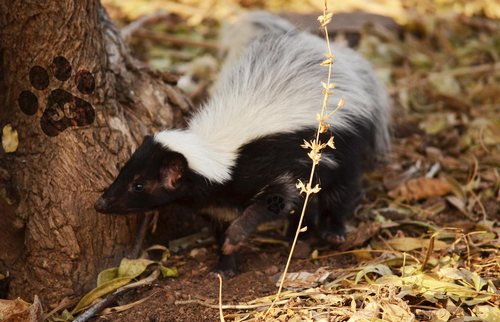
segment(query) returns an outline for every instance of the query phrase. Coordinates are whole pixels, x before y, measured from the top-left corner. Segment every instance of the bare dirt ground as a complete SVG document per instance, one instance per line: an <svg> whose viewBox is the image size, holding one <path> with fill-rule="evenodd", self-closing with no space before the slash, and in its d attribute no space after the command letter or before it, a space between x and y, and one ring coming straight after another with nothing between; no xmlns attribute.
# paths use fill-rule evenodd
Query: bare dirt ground
<svg viewBox="0 0 500 322"><path fill-rule="evenodd" d="M138 321L219 321L218 300L219 282L216 276L212 271L216 264L216 252L215 247L207 247L206 254L193 258L189 253L173 257L169 264L178 268L180 277L160 281L149 287L128 296L124 301L129 303L144 298L148 298L145 302L136 306L132 309L121 313L114 313L92 320L96 321L123 321L127 322ZM276 283L279 277L279 272L284 265L289 249L283 246L267 246L260 245L245 249L242 254L241 261L241 273L233 277L225 278L223 284L222 300L224 304L235 304L247 302L271 294L276 291ZM347 268L357 261L350 255L341 255L315 261L304 259L295 259L291 266L291 271L306 271L315 272L319 267L340 268ZM214 307L206 307L209 303Z"/></svg>

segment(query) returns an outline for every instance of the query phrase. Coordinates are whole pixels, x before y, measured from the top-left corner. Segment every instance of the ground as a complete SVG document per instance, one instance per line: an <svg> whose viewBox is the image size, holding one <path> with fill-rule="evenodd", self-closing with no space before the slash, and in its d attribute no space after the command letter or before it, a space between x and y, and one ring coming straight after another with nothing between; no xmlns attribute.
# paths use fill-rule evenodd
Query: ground
<svg viewBox="0 0 500 322"><path fill-rule="evenodd" d="M364 182L365 196L349 224L347 242L336 250L309 241L301 242L288 272L302 273L286 284L281 302L264 317L289 252L289 246L273 225L252 239L243 251L241 274L223 279L222 290L223 313L226 320L323 321L352 321L376 319L388 321L428 320L433 321L498 321L500 274L499 238L500 202L500 95L500 5L486 1L444 1L382 1L376 5L369 1L334 2L333 13L360 9L390 17L390 21L378 18L373 28L361 28L359 23L345 33L337 32L337 41L346 41L353 45L371 61L387 87L394 105L393 148L385 163L366 173ZM123 4L119 1L109 0L103 2L115 21L124 26L142 16L149 17L129 38L136 55L155 68L173 70L182 74L179 84L197 104L207 96L220 61L215 50L215 38L220 24L246 8L262 8L296 13L301 25L315 24L324 3L306 4L302 1L222 1L200 6L194 1L140 1ZM109 306L135 304L121 312L107 312L92 321L220 321L218 304L219 280L212 272L216 261L215 245L209 242L199 244L191 242L184 251L174 252L161 264L178 269L178 277L157 279L150 285L128 291ZM59 306L52 320L64 320L63 308L71 309L76 300ZM169 13L158 13L157 9L168 5ZM146 274L133 276L139 280Z"/></svg>
<svg viewBox="0 0 500 322"><path fill-rule="evenodd" d="M179 278L165 280L154 284L153 287L141 290L131 298L135 300L151 296L147 301L134 307L132 312L114 313L94 320L97 321L215 321L219 319L218 314L217 301L219 286L218 278L210 271L216 264L215 248L211 247L207 250L207 255L198 259L188 256L180 256L170 262L179 268ZM275 291L279 268L284 265L288 249L284 247L258 247L260 248L245 251L242 260L242 274L224 280L223 293L223 303L241 303L248 302L260 297L271 294ZM314 264L307 260L300 260L293 262L291 271L315 270L319 267L326 266L333 268L349 265L350 260L348 254L339 258L326 259ZM198 304L197 301L212 304L213 308Z"/></svg>

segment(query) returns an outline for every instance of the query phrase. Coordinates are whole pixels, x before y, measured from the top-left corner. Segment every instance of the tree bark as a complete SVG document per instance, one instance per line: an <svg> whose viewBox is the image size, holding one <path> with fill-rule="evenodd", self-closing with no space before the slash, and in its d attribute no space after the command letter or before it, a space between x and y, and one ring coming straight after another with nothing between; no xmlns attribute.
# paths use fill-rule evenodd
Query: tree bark
<svg viewBox="0 0 500 322"><path fill-rule="evenodd" d="M9 269L12 279L10 297L20 296L30 300L37 293L45 304L85 291L94 286L95 276L102 268L114 264L130 250L138 227L138 217L114 217L96 214L93 204L99 194L117 175L119 166L125 161L145 134L160 128L182 126L192 104L175 88L175 77L166 73L152 72L131 57L119 34L97 0L33 1L0 1L0 127L10 124L18 133L19 143L16 151L9 153L0 148L0 225L6 234L0 233L0 262Z"/></svg>

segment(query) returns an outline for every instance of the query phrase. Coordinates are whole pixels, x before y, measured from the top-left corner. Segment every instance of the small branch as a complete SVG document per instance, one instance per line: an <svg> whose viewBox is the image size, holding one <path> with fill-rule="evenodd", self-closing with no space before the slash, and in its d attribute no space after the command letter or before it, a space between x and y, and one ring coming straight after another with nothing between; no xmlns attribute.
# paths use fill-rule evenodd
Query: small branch
<svg viewBox="0 0 500 322"><path fill-rule="evenodd" d="M76 318L73 322L84 322L88 320L100 312L107 307L111 305L120 295L125 294L125 290L121 292L116 291L118 292L113 293L84 312Z"/></svg>
<svg viewBox="0 0 500 322"><path fill-rule="evenodd" d="M138 258L141 252L142 247L148 228L150 225L151 219L153 218L154 214L153 212L149 212L145 214L144 214L139 231L136 238L135 245L130 256L132 257L130 258Z"/></svg>
<svg viewBox="0 0 500 322"><path fill-rule="evenodd" d="M222 278L220 274L217 274L217 275L219 282L219 310L220 320L221 322L225 322L224 315L223 316L222 301Z"/></svg>
<svg viewBox="0 0 500 322"><path fill-rule="evenodd" d="M109 295L101 301L92 306L76 318L73 322L83 322L87 321L94 316L110 305L120 296L133 289L150 284L160 276L160 272L158 268L147 277L141 280L124 286L120 288L113 293Z"/></svg>
<svg viewBox="0 0 500 322"><path fill-rule="evenodd" d="M225 305L219 306L219 304L212 304L208 303L205 301L197 299L193 299L191 300L183 300L175 301L174 305L181 305L198 304L207 307L215 309L217 309L221 308L225 310L244 310L260 308L268 307L270 303L254 304L247 304L229 305ZM283 300L275 303L279 305L288 303L288 298L287 300Z"/></svg>
<svg viewBox="0 0 500 322"><path fill-rule="evenodd" d="M219 46L215 43L206 41L201 41L184 38L179 37L165 34L161 35L146 31L138 31L134 33L134 36L141 38L149 39L155 41L168 43L180 45L185 46L189 46L200 47L212 50L217 50Z"/></svg>
<svg viewBox="0 0 500 322"><path fill-rule="evenodd" d="M127 40L133 35L141 28L145 25L151 24L156 22L160 20L166 19L170 17L170 13L160 12L162 13L157 13L152 15L146 16L144 16L132 22L124 27L120 30L121 37L125 40Z"/></svg>
<svg viewBox="0 0 500 322"><path fill-rule="evenodd" d="M65 297L56 307L46 314L44 316L44 321L48 320L51 316L58 312L73 306L77 304L78 300L70 300L69 298Z"/></svg>

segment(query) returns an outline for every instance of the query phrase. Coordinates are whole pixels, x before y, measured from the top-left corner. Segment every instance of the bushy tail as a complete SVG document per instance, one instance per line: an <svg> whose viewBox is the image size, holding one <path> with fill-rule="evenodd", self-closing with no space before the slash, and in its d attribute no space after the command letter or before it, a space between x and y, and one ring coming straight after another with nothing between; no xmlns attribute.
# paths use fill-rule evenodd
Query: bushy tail
<svg viewBox="0 0 500 322"><path fill-rule="evenodd" d="M357 53L351 49L340 46L335 46L332 53L341 58L345 65L334 66L334 69L345 69L335 74L346 82L347 87L343 90L345 94L356 95L352 93L366 94L365 100L360 103L371 105L369 109L362 110L357 112L370 114L369 120L373 127L373 146L375 154L383 156L390 150L390 137L388 129L390 122L390 103L385 89L376 77L370 64ZM239 17L236 22L224 25L219 36L219 42L222 52L227 54L225 65L231 65L249 45L255 39L272 34L279 35L292 34L299 31L288 21L280 17L265 11L253 11ZM308 36L306 43L312 46L311 53L316 53L318 44L321 48L325 45L324 40L312 34L302 33L301 44L304 44L304 39ZM349 115L353 118L351 123L355 124L355 120L362 117L359 115ZM345 74L350 71L358 76L354 78ZM359 83L350 83L354 79ZM315 79L315 75L311 75L311 79ZM316 73L315 69L310 71Z"/></svg>
<svg viewBox="0 0 500 322"><path fill-rule="evenodd" d="M294 26L286 20L268 12L262 11L253 11L239 17L239 18L236 22L223 25L219 37L219 45L222 53L227 54L226 61L231 61L237 57L248 45L251 41L265 34L273 33L284 34L296 30Z"/></svg>

